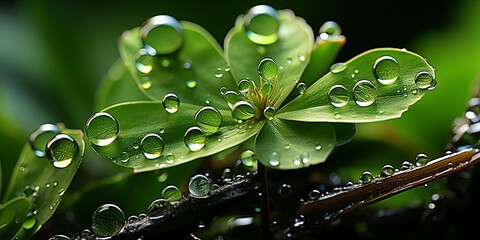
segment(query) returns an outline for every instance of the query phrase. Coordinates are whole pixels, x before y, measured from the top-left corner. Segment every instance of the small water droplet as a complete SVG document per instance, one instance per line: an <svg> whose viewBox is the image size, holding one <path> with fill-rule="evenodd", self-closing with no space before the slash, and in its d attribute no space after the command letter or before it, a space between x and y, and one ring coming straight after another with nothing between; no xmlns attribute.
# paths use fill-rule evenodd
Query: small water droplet
<svg viewBox="0 0 480 240"><path fill-rule="evenodd" d="M211 182L206 176L199 174L197 174L190 179L188 186L189 193L194 197L205 197L209 194L212 187L212 183Z"/></svg>
<svg viewBox="0 0 480 240"><path fill-rule="evenodd" d="M255 153L251 150L244 150L240 155L240 159L243 165L248 166L246 167L251 167L255 166L255 165L257 161Z"/></svg>
<svg viewBox="0 0 480 240"><path fill-rule="evenodd" d="M216 68L214 73L216 78L222 78L223 76L223 68L219 67Z"/></svg>
<svg viewBox="0 0 480 240"><path fill-rule="evenodd" d="M306 89L306 84L303 82L299 82L296 87L297 90L300 95L304 94Z"/></svg>
<svg viewBox="0 0 480 240"><path fill-rule="evenodd" d="M206 144L206 140L207 140L205 132L201 129L197 127L190 127L186 132L184 136L184 142L187 147L190 151L197 151L203 148Z"/></svg>
<svg viewBox="0 0 480 240"><path fill-rule="evenodd" d="M320 144L316 144L315 146L315 150L318 151L319 151L323 148L322 147Z"/></svg>
<svg viewBox="0 0 480 240"><path fill-rule="evenodd" d="M237 119L242 120L247 120L252 118L255 117L255 110L254 106L250 103L246 101L238 101L233 105L232 116Z"/></svg>
<svg viewBox="0 0 480 240"><path fill-rule="evenodd" d="M46 151L46 156L49 161L57 168L64 168L70 165L72 161L76 155L78 151L78 145L76 141L70 136L66 134L58 134L50 140L47 144Z"/></svg>
<svg viewBox="0 0 480 240"><path fill-rule="evenodd" d="M319 30L319 35L320 39L324 40L328 40L329 38L330 37L337 36L341 34L341 29L339 25L336 22L332 21L328 21L323 24L322 25Z"/></svg>
<svg viewBox="0 0 480 240"><path fill-rule="evenodd" d="M195 80L191 79L187 80L186 79L185 83L188 88L192 89L196 87L197 86L197 82Z"/></svg>
<svg viewBox="0 0 480 240"><path fill-rule="evenodd" d="M287 150L291 149L291 144L287 143L286 145L285 143L285 149Z"/></svg>
<svg viewBox="0 0 480 240"><path fill-rule="evenodd" d="M339 73L345 71L343 70L347 69L348 65L347 64L343 62L338 62L340 63L336 63L330 66L330 71L335 74L335 73Z"/></svg>
<svg viewBox="0 0 480 240"><path fill-rule="evenodd" d="M267 5L257 5L249 10L246 14L244 18L244 24L246 32L247 37L253 42L257 44L267 45L276 42L278 38L278 34L277 33L280 27L280 23L277 11L273 8Z"/></svg>
<svg viewBox="0 0 480 240"><path fill-rule="evenodd" d="M398 77L400 73L400 69L398 61L394 58L390 56L382 56L377 59L374 63L373 68L373 72L377 80L382 84L387 85L393 83Z"/></svg>
<svg viewBox="0 0 480 240"><path fill-rule="evenodd" d="M300 51L297 55L297 57L300 62L304 62L306 59L306 53L304 51Z"/></svg>
<svg viewBox="0 0 480 240"><path fill-rule="evenodd" d="M360 179L362 182L363 183L368 183L372 181L374 177L373 176L371 172L367 171L366 171L362 173L360 177Z"/></svg>
<svg viewBox="0 0 480 240"><path fill-rule="evenodd" d="M284 183L284 185L283 183L279 189L278 188L278 193L283 197L289 197L292 193L292 187L288 184Z"/></svg>
<svg viewBox="0 0 480 240"><path fill-rule="evenodd" d="M178 201L182 199L182 193L179 188L173 185L167 185L162 191L162 197L171 202L174 201Z"/></svg>
<svg viewBox="0 0 480 240"><path fill-rule="evenodd" d="M357 105L362 107L366 107L371 105L375 102L377 95L376 86L375 88L374 84L367 80L359 80L355 85L353 89L353 98L354 98Z"/></svg>
<svg viewBox="0 0 480 240"><path fill-rule="evenodd" d="M106 146L110 144L117 138L119 131L119 127L118 123L114 117L110 114L106 112L100 112L94 114L87 120L86 127L86 135L91 143L98 146Z"/></svg>
<svg viewBox="0 0 480 240"><path fill-rule="evenodd" d="M310 154L307 152L303 152L300 157L301 157L301 160L303 164L308 164L308 163L310 160Z"/></svg>
<svg viewBox="0 0 480 240"><path fill-rule="evenodd" d="M147 76L145 76L141 78L141 87L146 90L150 89L152 85L152 82L151 82L149 77Z"/></svg>
<svg viewBox="0 0 480 240"><path fill-rule="evenodd" d="M245 94L253 87L252 81L251 81L248 79L243 79L239 81L238 85L238 89L240 93Z"/></svg>
<svg viewBox="0 0 480 240"><path fill-rule="evenodd" d="M310 191L308 195L308 199L311 200L317 200L319 199L321 195L320 191L315 189L315 190Z"/></svg>
<svg viewBox="0 0 480 240"><path fill-rule="evenodd" d="M165 110L170 113L175 113L178 111L180 103L180 100L176 94L172 93L169 93L164 96L162 103Z"/></svg>
<svg viewBox="0 0 480 240"><path fill-rule="evenodd" d="M121 161L124 163L128 162L129 160L129 156L128 152L122 152L120 156Z"/></svg>
<svg viewBox="0 0 480 240"><path fill-rule="evenodd" d="M113 204L104 204L97 208L92 217L92 226L94 233L100 237L109 237L115 235L120 232L124 225L125 221L125 216L123 211L117 206Z"/></svg>
<svg viewBox="0 0 480 240"><path fill-rule="evenodd" d="M142 47L135 55L135 66L137 70L144 74L149 74L152 70L153 68L154 56L151 55L147 49L143 48Z"/></svg>
<svg viewBox="0 0 480 240"><path fill-rule="evenodd" d="M418 88L423 90L426 89L434 89L436 85L436 81L429 72L421 72L417 74L415 78L415 83Z"/></svg>
<svg viewBox="0 0 480 240"><path fill-rule="evenodd" d="M268 96L273 92L273 89L274 87L272 82L264 82L261 89L261 92Z"/></svg>
<svg viewBox="0 0 480 240"><path fill-rule="evenodd" d="M263 113L265 118L269 120L273 120L275 117L276 113L276 109L274 107L270 106L269 106L265 108Z"/></svg>
<svg viewBox="0 0 480 240"><path fill-rule="evenodd" d="M162 218L173 209L173 207L171 203L165 199L156 199L148 206L147 211L147 215L148 215L150 219L160 219Z"/></svg>
<svg viewBox="0 0 480 240"><path fill-rule="evenodd" d="M277 76L278 72L278 66L273 59L266 57L268 58L263 58L260 62L258 66L258 73L260 76L261 77L266 80L271 80L275 78Z"/></svg>
<svg viewBox="0 0 480 240"><path fill-rule="evenodd" d="M223 120L223 118L220 112L215 108L211 106L205 106L198 110L195 115L195 121L198 126L207 134L212 134L218 131L220 128L222 124Z"/></svg>
<svg viewBox="0 0 480 240"><path fill-rule="evenodd" d="M145 135L142 139L139 146L141 147L143 154L147 159L155 159L159 157L160 157L164 150L165 145L163 140L161 136L157 134L153 133L152 133Z"/></svg>
<svg viewBox="0 0 480 240"><path fill-rule="evenodd" d="M280 162L280 155L276 152L272 152L269 157L269 164L274 167L279 166Z"/></svg>
<svg viewBox="0 0 480 240"><path fill-rule="evenodd" d="M140 30L140 34L142 38L144 44L149 46L155 50L157 54L169 54L175 51L181 47L183 43L183 30L181 25L179 21L172 17L167 15L159 15L151 18L144 22Z"/></svg>
<svg viewBox="0 0 480 240"><path fill-rule="evenodd" d="M411 162L407 161L404 161L401 166L401 170L405 170L413 168L414 166Z"/></svg>
<svg viewBox="0 0 480 240"><path fill-rule="evenodd" d="M33 150L35 155L38 157L45 157L46 154L45 151L46 146L49 140L57 134L60 133L60 130L56 125L52 124L42 124L42 125L32 132L29 137L29 142Z"/></svg>
<svg viewBox="0 0 480 240"><path fill-rule="evenodd" d="M64 235L53 235L53 236L48 239L50 240L70 240L70 238Z"/></svg>
<svg viewBox="0 0 480 240"><path fill-rule="evenodd" d="M348 93L347 88L342 85L335 85L331 87L328 93L328 97L331 104L336 107L341 107L345 106L348 102L350 98L350 96Z"/></svg>
<svg viewBox="0 0 480 240"><path fill-rule="evenodd" d="M389 164L385 165L384 165L381 170L381 176L388 176L392 175L395 171L394 167L391 165L387 165Z"/></svg>
<svg viewBox="0 0 480 240"><path fill-rule="evenodd" d="M429 160L428 156L426 154L422 153L421 153L416 156L416 160L415 165L418 166L422 166L427 164Z"/></svg>

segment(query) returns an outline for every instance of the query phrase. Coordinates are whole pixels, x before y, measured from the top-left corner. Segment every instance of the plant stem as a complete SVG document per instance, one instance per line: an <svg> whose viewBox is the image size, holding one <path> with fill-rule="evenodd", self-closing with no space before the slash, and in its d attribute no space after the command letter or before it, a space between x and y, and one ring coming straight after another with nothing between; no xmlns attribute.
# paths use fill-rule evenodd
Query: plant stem
<svg viewBox="0 0 480 240"><path fill-rule="evenodd" d="M262 187L260 199L261 201L261 239L267 240L271 240L270 225L270 218L269 211L270 213L269 199L268 180L267 169L259 160L257 163L257 169L260 176L260 179Z"/></svg>

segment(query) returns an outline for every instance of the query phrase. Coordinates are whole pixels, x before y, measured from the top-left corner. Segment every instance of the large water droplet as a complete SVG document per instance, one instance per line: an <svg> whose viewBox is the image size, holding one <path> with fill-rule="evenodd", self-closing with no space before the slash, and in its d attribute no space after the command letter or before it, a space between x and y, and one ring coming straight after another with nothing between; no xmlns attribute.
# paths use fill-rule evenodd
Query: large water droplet
<svg viewBox="0 0 480 240"><path fill-rule="evenodd" d="M279 166L280 162L280 155L276 152L272 152L270 156L269 157L269 164L274 167Z"/></svg>
<svg viewBox="0 0 480 240"><path fill-rule="evenodd" d="M234 104L232 112L232 116L237 119L242 120L247 120L253 118L255 115L255 110L253 105L246 101L239 101Z"/></svg>
<svg viewBox="0 0 480 240"><path fill-rule="evenodd" d="M267 45L276 42L278 38L278 34L277 33L280 26L280 23L277 11L273 8L269 6L265 5L257 5L249 10L246 14L244 18L244 24L247 36L251 41L257 44Z"/></svg>
<svg viewBox="0 0 480 240"><path fill-rule="evenodd" d="M240 158L241 161L245 166L252 167L256 164L257 161L255 153L251 150L246 150L241 153Z"/></svg>
<svg viewBox="0 0 480 240"><path fill-rule="evenodd" d="M381 176L388 176L392 175L395 171L395 169L392 165L386 164L388 165L384 165L381 170Z"/></svg>
<svg viewBox="0 0 480 240"><path fill-rule="evenodd" d="M147 211L147 215L148 215L150 219L160 219L162 218L173 209L173 207L171 203L165 199L156 199L148 206Z"/></svg>
<svg viewBox="0 0 480 240"><path fill-rule="evenodd" d="M178 111L180 103L180 100L178 96L174 93L169 93L164 96L162 103L165 110L170 113L175 113Z"/></svg>
<svg viewBox="0 0 480 240"><path fill-rule="evenodd" d="M434 79L430 73L426 72L421 72L417 74L415 78L415 83L419 89L431 89L435 88L436 84L436 80Z"/></svg>
<svg viewBox="0 0 480 240"><path fill-rule="evenodd" d="M179 188L173 185L169 185L164 188L161 193L162 193L163 198L164 198L169 201L173 202L174 201L178 201L182 199L182 193Z"/></svg>
<svg viewBox="0 0 480 240"><path fill-rule="evenodd" d="M38 128L34 131L31 134L29 138L29 142L33 150L35 155L38 157L45 157L46 153L45 152L46 146L49 140L57 134L60 133L60 130L56 125L52 124L43 124Z"/></svg>
<svg viewBox="0 0 480 240"><path fill-rule="evenodd" d="M328 40L329 38L330 37L337 36L341 34L341 29L339 25L336 22L332 21L328 21L323 24L322 25L319 30L319 35L320 39L324 40Z"/></svg>
<svg viewBox="0 0 480 240"><path fill-rule="evenodd" d="M142 139L140 143L140 147L142 150L144 156L148 159L155 159L159 157L160 157L164 150L165 145L163 140L161 136L157 134L151 133L146 135L142 138Z"/></svg>
<svg viewBox="0 0 480 240"><path fill-rule="evenodd" d="M428 156L426 154L422 153L421 153L416 156L416 160L415 165L418 166L422 166L427 164L429 160Z"/></svg>
<svg viewBox="0 0 480 240"><path fill-rule="evenodd" d="M369 106L373 104L375 102L377 95L376 86L375 88L374 84L367 80L359 80L355 85L353 89L353 97L357 105L363 107Z"/></svg>
<svg viewBox="0 0 480 240"><path fill-rule="evenodd" d="M95 234L101 237L109 237L114 235L120 232L124 225L125 221L125 216L123 211L117 206L113 204L105 204L97 208L92 217L92 227Z"/></svg>
<svg viewBox="0 0 480 240"><path fill-rule="evenodd" d="M180 48L183 43L183 30L179 21L172 17L167 15L159 15L151 18L146 21L141 27L140 32L144 44L149 46L153 48L156 52L158 54L162 55L171 53L175 51Z"/></svg>
<svg viewBox="0 0 480 240"><path fill-rule="evenodd" d="M273 120L275 117L276 113L276 109L274 107L270 106L269 106L265 108L263 113L265 118L269 120Z"/></svg>
<svg viewBox="0 0 480 240"><path fill-rule="evenodd" d="M119 127L118 123L114 117L110 114L106 112L100 112L94 114L87 120L86 127L86 135L91 143L98 146L106 146L110 144L117 138L119 131Z"/></svg>
<svg viewBox="0 0 480 240"><path fill-rule="evenodd" d="M342 85L335 85L331 87L328 93L328 98L331 104L336 107L341 107L345 106L348 102L350 98L350 96L348 93L347 88Z"/></svg>
<svg viewBox="0 0 480 240"><path fill-rule="evenodd" d="M248 92L252 87L253 86L252 81L251 81L248 79L243 79L239 81L238 85L238 89L240 93L244 94Z"/></svg>
<svg viewBox="0 0 480 240"><path fill-rule="evenodd" d="M70 136L66 134L57 134L47 143L46 152L47 159L57 168L64 168L70 165L72 161L76 155L78 151L78 145L76 141Z"/></svg>
<svg viewBox="0 0 480 240"><path fill-rule="evenodd" d="M347 67L348 65L346 63L340 62L338 63L336 63L330 66L330 71L335 74L335 73L339 73L344 71Z"/></svg>
<svg viewBox="0 0 480 240"><path fill-rule="evenodd" d="M190 151L197 151L201 149L205 146L207 138L205 132L201 129L197 127L190 127L186 132L184 136L184 142L187 147Z"/></svg>
<svg viewBox="0 0 480 240"><path fill-rule="evenodd" d="M382 56L376 60L373 66L373 72L376 78L380 83L385 85L393 83L398 77L400 73L400 69L398 61L394 58L390 56Z"/></svg>
<svg viewBox="0 0 480 240"><path fill-rule="evenodd" d="M210 192L212 185L211 181L205 176L200 174L193 176L190 180L188 186L189 193L194 197L203 197L207 196Z"/></svg>
<svg viewBox="0 0 480 240"><path fill-rule="evenodd" d="M278 66L273 59L269 58L263 58L260 62L258 66L258 73L262 78L266 80L270 80L274 79L277 74L279 69Z"/></svg>
<svg viewBox="0 0 480 240"><path fill-rule="evenodd" d="M368 183L372 181L374 177L373 176L371 172L367 171L366 171L362 173L360 177L360 179L362 182L363 183Z"/></svg>
<svg viewBox="0 0 480 240"><path fill-rule="evenodd" d="M154 56L151 55L147 49L143 48L142 47L135 55L135 66L137 69L139 71L144 74L149 74L152 70L153 68Z"/></svg>
<svg viewBox="0 0 480 240"><path fill-rule="evenodd" d="M199 109L195 115L195 120L197 125L207 134L211 134L217 132L220 128L222 124L223 120L223 118L220 112L215 108L211 106L206 106Z"/></svg>

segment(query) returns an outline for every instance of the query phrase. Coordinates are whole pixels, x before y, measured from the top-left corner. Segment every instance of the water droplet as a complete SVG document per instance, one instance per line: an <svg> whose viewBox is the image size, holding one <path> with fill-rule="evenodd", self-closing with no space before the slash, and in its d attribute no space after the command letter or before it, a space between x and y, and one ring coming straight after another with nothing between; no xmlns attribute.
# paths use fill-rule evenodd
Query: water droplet
<svg viewBox="0 0 480 240"><path fill-rule="evenodd" d="M286 145L285 143L285 149L287 150L291 149L291 144L287 143Z"/></svg>
<svg viewBox="0 0 480 240"><path fill-rule="evenodd" d="M328 93L328 98L331 104L336 107L341 107L345 106L348 102L350 98L350 96L348 93L347 88L342 85L335 85L331 87Z"/></svg>
<svg viewBox="0 0 480 240"><path fill-rule="evenodd" d="M398 77L400 73L400 69L398 61L394 58L390 56L382 56L376 60L373 66L373 71L376 78L381 84L387 85L393 83Z"/></svg>
<svg viewBox="0 0 480 240"><path fill-rule="evenodd" d="M45 149L48 141L57 134L60 133L60 130L56 125L52 124L44 124L42 125L32 132L29 138L29 142L33 150L35 155L38 157L45 157L46 153L45 154Z"/></svg>
<svg viewBox="0 0 480 240"><path fill-rule="evenodd" d="M223 76L223 69L220 67L219 67L215 69L215 77L218 78L222 78Z"/></svg>
<svg viewBox="0 0 480 240"><path fill-rule="evenodd" d="M175 113L178 111L180 103L180 99L178 97L175 93L169 93L164 96L162 103L165 110L170 113Z"/></svg>
<svg viewBox="0 0 480 240"><path fill-rule="evenodd" d="M282 184L280 188L278 189L278 193L283 197L289 197L292 193L292 187L288 184L284 184L286 183Z"/></svg>
<svg viewBox="0 0 480 240"><path fill-rule="evenodd" d="M366 107L371 105L375 102L377 95L376 86L375 88L374 84L367 80L359 80L355 85L353 89L353 98L354 98L357 105L362 107Z"/></svg>
<svg viewBox="0 0 480 240"><path fill-rule="evenodd" d="M173 210L173 207L171 203L165 199L156 199L148 206L147 211L147 215L148 215L150 219L159 219L163 218L166 214Z"/></svg>
<svg viewBox="0 0 480 240"><path fill-rule="evenodd" d="M389 164L385 165L384 165L381 170L381 176L388 176L392 175L395 171L394 167L391 165L387 165Z"/></svg>
<svg viewBox="0 0 480 240"><path fill-rule="evenodd" d="M206 140L207 140L205 132L201 129L197 127L190 127L186 132L184 136L184 142L187 147L190 151L197 151L203 148L206 144Z"/></svg>
<svg viewBox="0 0 480 240"><path fill-rule="evenodd" d="M165 157L167 163L172 164L170 163L174 163L175 159L175 155L172 153L167 153Z"/></svg>
<svg viewBox="0 0 480 240"><path fill-rule="evenodd" d="M407 161L405 161L402 163L401 170L405 170L413 168L414 166L411 162Z"/></svg>
<svg viewBox="0 0 480 240"><path fill-rule="evenodd" d="M423 90L426 89L434 89L436 85L436 81L429 72L421 72L417 74L415 78L415 83L418 88Z"/></svg>
<svg viewBox="0 0 480 240"><path fill-rule="evenodd" d="M109 237L119 233L123 226L125 222L125 216L123 211L117 206L113 204L104 204L97 208L92 217L92 227L95 234L101 237Z"/></svg>
<svg viewBox="0 0 480 240"><path fill-rule="evenodd" d="M153 48L157 54L165 55L163 54L169 54L175 51L180 48L183 43L183 30L179 21L172 17L167 15L160 15L150 18L141 26L140 33L144 44L149 46Z"/></svg>
<svg viewBox="0 0 480 240"><path fill-rule="evenodd" d="M119 127L118 123L114 117L110 114L106 112L100 112L94 114L87 120L86 127L86 135L91 143L98 146L106 146L110 144L117 138L119 131Z"/></svg>
<svg viewBox="0 0 480 240"><path fill-rule="evenodd" d="M163 140L161 136L157 134L153 133L152 133L145 135L142 139L140 143L140 147L142 150L144 156L148 159L155 159L159 157L160 157L164 150L165 145Z"/></svg>
<svg viewBox="0 0 480 240"><path fill-rule="evenodd" d="M236 103L243 100L241 96L237 92L233 91L228 91L223 94L224 101L225 100L230 108L234 108L233 107L235 104Z"/></svg>
<svg viewBox="0 0 480 240"><path fill-rule="evenodd" d="M174 201L178 201L182 199L182 193L179 189L179 188L173 185L168 185L170 186L166 186L162 191L162 196L167 200L172 202Z"/></svg>
<svg viewBox="0 0 480 240"><path fill-rule="evenodd" d="M153 68L154 56L151 55L147 49L143 48L142 47L135 55L135 66L137 69L139 71L144 74L149 74L152 70Z"/></svg>
<svg viewBox="0 0 480 240"><path fill-rule="evenodd" d="M192 89L196 87L197 86L197 82L195 80L189 79L190 80L186 80L185 83L188 88Z"/></svg>
<svg viewBox="0 0 480 240"><path fill-rule="evenodd" d="M211 106L205 106L198 110L195 115L195 120L197 125L207 134L211 134L217 132L220 128L222 124L223 120L223 118L220 112L215 108Z"/></svg>
<svg viewBox="0 0 480 240"><path fill-rule="evenodd" d="M245 94L249 91L252 87L253 86L252 81L251 81L248 79L243 79L239 81L238 85L238 89L240 93Z"/></svg>
<svg viewBox="0 0 480 240"><path fill-rule="evenodd" d="M273 82L264 82L261 89L261 92L268 96L271 95L272 92L274 87L272 83Z"/></svg>
<svg viewBox="0 0 480 240"><path fill-rule="evenodd" d="M257 44L267 45L276 42L278 38L277 32L279 31L280 23L277 11L273 8L269 6L265 5L257 5L249 10L246 14L244 18L244 25L246 30L246 34L249 39L253 42Z"/></svg>
<svg viewBox="0 0 480 240"><path fill-rule="evenodd" d="M301 160L303 164L307 164L309 162L310 158L310 156L308 152L303 152L300 157L301 157Z"/></svg>
<svg viewBox="0 0 480 240"><path fill-rule="evenodd" d="M278 66L273 59L269 58L263 58L260 62L258 66L258 73L260 76L261 77L266 80L271 80L275 78L277 76L278 72Z"/></svg>
<svg viewBox="0 0 480 240"><path fill-rule="evenodd" d="M317 200L319 199L321 195L320 191L315 189L315 190L310 191L308 195L308 199L311 200Z"/></svg>
<svg viewBox="0 0 480 240"><path fill-rule="evenodd" d="M240 156L241 163L248 167L253 167L256 163L257 161L255 153L251 150L246 150L242 152Z"/></svg>
<svg viewBox="0 0 480 240"><path fill-rule="evenodd" d="M252 118L255 117L255 110L253 105L246 101L238 101L233 105L232 116L237 119L242 120L247 120Z"/></svg>
<svg viewBox="0 0 480 240"><path fill-rule="evenodd" d="M70 238L64 235L53 235L53 236L48 239L50 240L70 240Z"/></svg>
<svg viewBox="0 0 480 240"><path fill-rule="evenodd" d="M328 21L323 24L322 25L319 30L319 35L320 39L324 40L328 40L329 37L333 36L337 36L341 34L341 29L339 25L336 22L332 21Z"/></svg>
<svg viewBox="0 0 480 240"><path fill-rule="evenodd" d="M280 162L280 157L278 153L276 152L272 152L270 156L269 157L269 164L274 167L279 166Z"/></svg>
<svg viewBox="0 0 480 240"><path fill-rule="evenodd" d="M320 144L316 144L315 146L315 150L318 151L319 151L323 148L322 147Z"/></svg>
<svg viewBox="0 0 480 240"><path fill-rule="evenodd" d="M415 165L418 166L422 166L427 164L429 160L428 156L426 154L422 153L421 153L416 156L416 160Z"/></svg>
<svg viewBox="0 0 480 240"><path fill-rule="evenodd" d="M340 62L338 63L336 63L330 66L330 71L335 74L335 73L339 73L345 70L348 66L346 63Z"/></svg>
<svg viewBox="0 0 480 240"><path fill-rule="evenodd" d="M46 151L46 156L49 161L57 168L64 168L70 165L72 161L76 155L78 151L78 145L76 141L70 136L66 134L58 134L50 140L47 144Z"/></svg>
<svg viewBox="0 0 480 240"><path fill-rule="evenodd" d="M190 179L188 186L189 193L194 197L206 197L209 193L212 187L212 183L211 182L206 176L199 174L197 174Z"/></svg>
<svg viewBox="0 0 480 240"><path fill-rule="evenodd" d="M152 83L149 78L148 76L144 76L146 77L142 77L141 80L141 87L146 90L150 89L152 85Z"/></svg>
<svg viewBox="0 0 480 240"><path fill-rule="evenodd" d="M360 177L360 179L362 182L363 183L368 183L372 181L374 177L373 176L371 172L367 171L366 171L362 173Z"/></svg>
<svg viewBox="0 0 480 240"><path fill-rule="evenodd" d="M129 156L128 152L122 152L120 156L121 161L124 163L128 162L129 160Z"/></svg>
<svg viewBox="0 0 480 240"><path fill-rule="evenodd" d="M274 107L270 106L269 106L265 108L263 113L265 118L269 120L273 120L276 114L276 111Z"/></svg>

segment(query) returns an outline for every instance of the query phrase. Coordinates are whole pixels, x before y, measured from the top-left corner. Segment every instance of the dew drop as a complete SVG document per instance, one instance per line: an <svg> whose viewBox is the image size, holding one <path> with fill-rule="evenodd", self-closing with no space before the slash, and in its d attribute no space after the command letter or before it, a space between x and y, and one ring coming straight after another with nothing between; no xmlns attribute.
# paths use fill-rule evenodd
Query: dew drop
<svg viewBox="0 0 480 240"><path fill-rule="evenodd" d="M341 107L345 106L348 102L350 98L350 96L348 93L347 88L342 85L335 85L331 87L328 93L328 98L331 104L336 107Z"/></svg>
<svg viewBox="0 0 480 240"><path fill-rule="evenodd" d="M269 164L274 167L279 166L280 162L280 157L278 153L276 152L272 152L269 157Z"/></svg>
<svg viewBox="0 0 480 240"><path fill-rule="evenodd" d="M362 107L366 107L371 105L375 102L377 95L376 87L370 81L366 80L359 80L355 85L353 89L353 97L357 105Z"/></svg>
<svg viewBox="0 0 480 240"><path fill-rule="evenodd" d="M76 141L70 136L66 134L58 134L50 140L47 144L46 149L46 156L49 161L57 168L64 168L70 165L72 161L76 155L78 151L78 145Z"/></svg>
<svg viewBox="0 0 480 240"><path fill-rule="evenodd" d="M122 152L120 156L121 161L124 163L128 162L129 160L129 156L128 152Z"/></svg>
<svg viewBox="0 0 480 240"><path fill-rule="evenodd" d="M239 81L238 85L238 89L240 93L245 94L249 91L251 90L253 84L252 83L249 79L243 79Z"/></svg>
<svg viewBox="0 0 480 240"><path fill-rule="evenodd" d="M434 89L436 85L436 81L429 72L421 72L417 74L415 78L415 83L418 88L423 90L426 89Z"/></svg>
<svg viewBox="0 0 480 240"><path fill-rule="evenodd" d="M152 70L153 68L154 56L151 55L147 49L143 48L142 47L135 55L135 66L137 70L144 74L149 74Z"/></svg>
<svg viewBox="0 0 480 240"><path fill-rule="evenodd" d="M190 80L186 80L185 83L188 88L192 89L196 87L197 86L197 82L195 80L189 79Z"/></svg>
<svg viewBox="0 0 480 240"><path fill-rule="evenodd" d="M346 63L340 62L338 63L336 63L330 66L330 71L335 74L338 73L342 72L346 69L348 65Z"/></svg>
<svg viewBox="0 0 480 240"><path fill-rule="evenodd" d="M299 82L296 87L297 90L300 95L304 94L306 89L306 84L303 82Z"/></svg>
<svg viewBox="0 0 480 240"><path fill-rule="evenodd" d="M237 119L242 120L247 120L253 118L255 115L255 109L253 105L246 101L238 101L233 105L232 116Z"/></svg>
<svg viewBox="0 0 480 240"><path fill-rule="evenodd" d="M322 147L320 144L316 144L315 146L315 150L318 151L319 151L323 148Z"/></svg>
<svg viewBox="0 0 480 240"><path fill-rule="evenodd" d="M144 44L150 46L155 50L157 54L163 55L172 53L181 47L183 43L183 30L179 21L172 17L167 15L159 15L151 18L146 21L142 26L140 30L140 34L142 38Z"/></svg>
<svg viewBox="0 0 480 240"><path fill-rule="evenodd" d="M398 61L394 58L390 56L382 56L375 61L373 67L373 72L377 80L382 84L387 85L393 83L398 77L400 73L400 69Z"/></svg>
<svg viewBox="0 0 480 240"><path fill-rule="evenodd" d="M223 69L221 67L217 67L219 68L216 68L214 74L215 72L215 77L218 78L222 78L223 76Z"/></svg>
<svg viewBox="0 0 480 240"><path fill-rule="evenodd" d="M422 153L421 153L416 156L416 160L415 165L418 166L422 166L427 164L429 160L428 156L426 154Z"/></svg>
<svg viewBox="0 0 480 240"><path fill-rule="evenodd" d="M30 216L28 216L25 220L22 225L23 228L27 230L31 229L36 225L37 221L37 219L32 215Z"/></svg>
<svg viewBox="0 0 480 240"><path fill-rule="evenodd" d="M283 197L289 197L292 193L292 187L288 184L284 184L286 183L282 184L278 190L278 193Z"/></svg>
<svg viewBox="0 0 480 240"><path fill-rule="evenodd" d="M285 143L285 149L287 150L291 149L291 144L287 143L286 145Z"/></svg>
<svg viewBox="0 0 480 240"><path fill-rule="evenodd" d="M35 130L33 131L29 137L29 142L33 150L35 155L38 157L45 157L46 154L45 151L46 146L49 140L57 134L60 133L60 130L56 125L52 124L43 124Z"/></svg>
<svg viewBox="0 0 480 240"><path fill-rule="evenodd" d="M140 147L142 151L144 156L148 159L155 159L159 157L160 157L164 150L165 145L163 140L161 136L157 134L153 133L152 133L145 135L142 139L140 143Z"/></svg>
<svg viewBox="0 0 480 240"><path fill-rule="evenodd" d="M257 161L255 153L251 150L244 150L240 155L240 159L243 165L248 166L246 167L251 167L255 166L255 165Z"/></svg>
<svg viewBox="0 0 480 240"><path fill-rule="evenodd" d="M190 179L188 186L189 193L194 197L206 197L209 193L212 187L212 183L211 182L206 176L199 174L197 174Z"/></svg>
<svg viewBox="0 0 480 240"><path fill-rule="evenodd" d="M204 131L198 127L190 127L186 132L184 136L184 142L187 147L190 151L197 151L203 148L206 144L206 139L207 141L206 135Z"/></svg>
<svg viewBox="0 0 480 240"><path fill-rule="evenodd" d="M381 170L381 176L388 176L392 175L395 171L394 167L392 165L386 164L388 165L384 165Z"/></svg>
<svg viewBox="0 0 480 240"><path fill-rule="evenodd" d="M274 79L277 75L279 70L278 66L273 59L269 58L263 58L260 62L258 66L258 73L262 78L266 80L270 80Z"/></svg>
<svg viewBox="0 0 480 240"><path fill-rule="evenodd" d="M161 191L163 198L171 202L176 201L178 201L182 199L182 193L179 189L179 188L173 185L168 185Z"/></svg>
<svg viewBox="0 0 480 240"><path fill-rule="evenodd" d="M272 92L274 87L272 83L267 81L268 82L264 82L261 89L261 92L268 96L271 95Z"/></svg>
<svg viewBox="0 0 480 240"><path fill-rule="evenodd" d="M237 92L233 91L226 91L223 96L224 99L227 103L230 108L234 108L233 107L237 102L242 101L242 98Z"/></svg>
<svg viewBox="0 0 480 240"><path fill-rule="evenodd" d="M265 108L263 113L265 118L269 120L273 120L275 117L276 113L276 109L274 107L270 106L269 106Z"/></svg>
<svg viewBox="0 0 480 240"><path fill-rule="evenodd" d="M220 112L215 108L211 106L205 106L198 110L195 115L195 121L198 126L207 134L211 134L217 132L220 128L222 124L223 120L223 118Z"/></svg>
<svg viewBox="0 0 480 240"><path fill-rule="evenodd" d="M175 113L178 111L180 103L180 100L178 96L174 93L169 93L165 95L162 102L164 109L169 113Z"/></svg>
<svg viewBox="0 0 480 240"><path fill-rule="evenodd" d="M87 121L86 126L86 135L91 143L98 146L106 146L110 144L117 138L119 131L119 126L117 120L110 114L106 112L101 112L93 114Z"/></svg>
<svg viewBox="0 0 480 240"><path fill-rule="evenodd" d="M309 153L305 152L303 152L300 157L303 164L307 164L310 160L310 157Z"/></svg>
<svg viewBox="0 0 480 240"><path fill-rule="evenodd" d="M125 222L125 216L123 211L117 206L113 204L104 204L97 208L92 217L92 227L95 234L101 237L109 237L115 235L119 233L123 227Z"/></svg>
<svg viewBox="0 0 480 240"><path fill-rule="evenodd" d="M362 182L363 183L368 183L372 181L374 177L373 176L371 172L367 171L366 171L362 173L360 177L360 179Z"/></svg>
<svg viewBox="0 0 480 240"><path fill-rule="evenodd" d="M150 219L160 219L162 218L173 209L173 207L171 203L165 199L156 199L148 206L147 211L147 215L148 215Z"/></svg>
<svg viewBox="0 0 480 240"><path fill-rule="evenodd" d="M48 239L50 240L70 240L70 238L64 235L53 235L53 236Z"/></svg>
<svg viewBox="0 0 480 240"><path fill-rule="evenodd" d="M336 22L332 21L328 21L323 24L322 25L319 30L319 35L320 39L324 40L328 40L329 38L329 37L341 35L341 29L340 27Z"/></svg>
<svg viewBox="0 0 480 240"><path fill-rule="evenodd" d="M246 14L244 18L244 24L246 32L247 37L253 42L257 44L267 45L276 42L278 38L278 34L277 33L280 27L280 23L277 11L273 8L267 5L257 5L249 10Z"/></svg>
<svg viewBox="0 0 480 240"><path fill-rule="evenodd" d="M310 191L308 195L308 199L311 200L317 200L319 199L321 195L320 191L315 189L315 190Z"/></svg>

